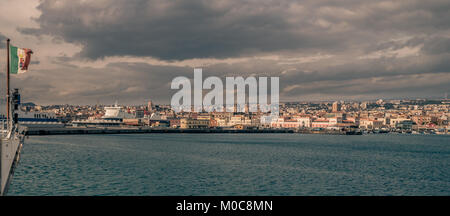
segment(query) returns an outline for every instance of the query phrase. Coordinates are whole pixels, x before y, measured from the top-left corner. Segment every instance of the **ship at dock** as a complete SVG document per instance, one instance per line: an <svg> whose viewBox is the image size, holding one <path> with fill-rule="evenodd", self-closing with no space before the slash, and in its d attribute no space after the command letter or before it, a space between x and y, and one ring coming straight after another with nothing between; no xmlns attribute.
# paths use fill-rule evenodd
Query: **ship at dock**
<svg viewBox="0 0 450 216"><path fill-rule="evenodd" d="M112 106L106 107L104 108L105 112L103 116L101 118L97 118L82 120L75 120L71 122L74 127L106 127L123 126L124 124L124 119L134 119L137 117L125 111L123 107L118 105L117 100L116 103Z"/></svg>
<svg viewBox="0 0 450 216"><path fill-rule="evenodd" d="M30 57L33 52L29 49L20 48L10 45L10 39L6 39L6 49L7 53L6 64L7 69L6 72L6 118L1 121L0 156L0 196L6 195L15 169L18 164L20 158L20 154L24 143L24 132L23 128L19 123L19 112L20 98L19 89L10 90L10 74L26 73L30 61Z"/></svg>
<svg viewBox="0 0 450 216"><path fill-rule="evenodd" d="M61 119L56 116L56 114L51 112L33 111L28 110L28 107L23 104L21 104L16 112L19 116L18 121L20 125L24 128L59 128L64 126ZM0 100L0 122L6 122L7 120L6 114L7 114L5 107L7 106L3 102L3 100Z"/></svg>
<svg viewBox="0 0 450 216"><path fill-rule="evenodd" d="M9 185L11 181L15 169L18 164L20 158L20 154L24 143L24 134L23 127L19 125L18 116L16 112L20 103L20 96L17 88L12 95L11 103L9 107L10 112L9 113L12 117L5 121L2 121L1 129L0 150L1 159L0 162L0 176L1 180L0 187L0 195L4 195L7 193Z"/></svg>

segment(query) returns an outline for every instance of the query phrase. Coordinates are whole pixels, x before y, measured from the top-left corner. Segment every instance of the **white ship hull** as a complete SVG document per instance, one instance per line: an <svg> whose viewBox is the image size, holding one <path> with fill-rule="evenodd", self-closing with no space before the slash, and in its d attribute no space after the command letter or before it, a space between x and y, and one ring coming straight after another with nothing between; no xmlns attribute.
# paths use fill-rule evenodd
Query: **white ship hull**
<svg viewBox="0 0 450 216"><path fill-rule="evenodd" d="M9 138L5 137L0 140L0 147L1 145L0 152L1 156L0 165L0 175L1 179L0 190L0 195L5 195L7 191L10 182L15 168L18 163L20 156L20 152L22 148L23 144L23 136L16 134Z"/></svg>

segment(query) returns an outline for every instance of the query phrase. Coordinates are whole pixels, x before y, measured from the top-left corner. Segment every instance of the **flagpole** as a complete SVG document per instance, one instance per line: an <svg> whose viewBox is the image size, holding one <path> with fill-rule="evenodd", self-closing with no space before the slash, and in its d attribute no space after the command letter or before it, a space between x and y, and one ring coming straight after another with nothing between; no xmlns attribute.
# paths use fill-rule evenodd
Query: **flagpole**
<svg viewBox="0 0 450 216"><path fill-rule="evenodd" d="M6 112L7 122L9 122L10 114L10 40L8 37L7 42L7 65L6 86L6 103L7 101ZM8 125L9 127L9 124Z"/></svg>

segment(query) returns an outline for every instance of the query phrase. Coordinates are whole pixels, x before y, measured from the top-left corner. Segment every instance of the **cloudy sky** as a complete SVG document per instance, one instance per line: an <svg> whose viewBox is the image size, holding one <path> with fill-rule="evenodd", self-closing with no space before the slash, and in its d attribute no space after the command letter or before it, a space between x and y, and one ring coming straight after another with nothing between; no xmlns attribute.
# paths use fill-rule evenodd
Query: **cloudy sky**
<svg viewBox="0 0 450 216"><path fill-rule="evenodd" d="M24 100L42 104L80 104L111 103L117 100L123 104L144 104L149 98L158 103L169 103L174 90L170 90L171 80L177 76L193 77L193 67L203 67L203 76L280 76L280 101L331 100L367 100L381 98L442 98L450 89L450 0L367 1L363 0L307 0L303 1L285 0L188 0L79 0L1 0L0 5L0 35L1 83L5 83L5 38L9 37L16 46L33 49L32 64L28 73L21 75L13 75L12 86L22 88Z"/></svg>

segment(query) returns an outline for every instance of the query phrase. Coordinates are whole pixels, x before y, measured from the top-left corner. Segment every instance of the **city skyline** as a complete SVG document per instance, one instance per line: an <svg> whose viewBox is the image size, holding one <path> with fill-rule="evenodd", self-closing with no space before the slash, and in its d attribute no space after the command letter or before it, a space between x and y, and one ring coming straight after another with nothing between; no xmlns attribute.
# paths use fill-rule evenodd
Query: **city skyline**
<svg viewBox="0 0 450 216"><path fill-rule="evenodd" d="M169 89L172 78L179 76L193 77L193 68L202 66L205 76L280 76L280 102L297 101L358 101L384 99L444 98L444 94L450 90L450 35L448 22L450 3L446 1L385 1L377 2L355 1L258 1L254 2L220 1L211 2L199 1L180 2L150 1L99 1L87 2L46 0L42 1L8 0L0 2L0 58L4 60L6 52L4 42L7 37L12 39L12 43L33 49L31 71L19 76L12 76L11 85L21 89L23 100L45 105L56 104L111 104L116 100L123 104L139 104L149 97L157 104L168 104L174 91ZM0 64L0 81L3 86L5 75L5 64Z"/></svg>
<svg viewBox="0 0 450 216"><path fill-rule="evenodd" d="M298 103L301 104L305 103L306 104L331 104L335 102L344 103L375 103L379 100L383 100L384 102L401 101L405 102L406 101L429 101L427 102L435 101L435 102L439 101L441 102L446 101L450 101L450 99L444 97L438 98L440 97L432 98L416 98L412 97L410 98L381 98L371 99L363 100L365 99L357 100L338 100L340 99L332 100L314 100L292 101L280 101L280 104ZM106 100L107 102L98 101L91 103L55 103L45 104L37 103L36 101L24 100L20 103L27 104L32 104L40 106L59 106L63 105L78 106L94 106L98 105L103 106L115 105L116 103L121 106L145 106L149 102L148 98L147 100L142 100L135 103L121 103L117 100ZM170 106L170 103L156 103L152 100L149 100L155 105ZM1 97L0 98L0 104L5 104L6 99ZM223 105L227 105L226 103Z"/></svg>

